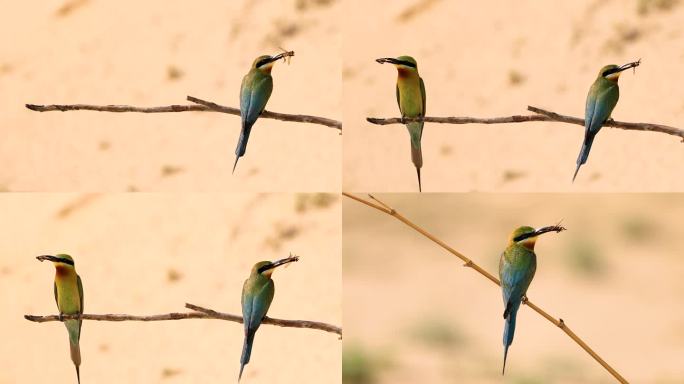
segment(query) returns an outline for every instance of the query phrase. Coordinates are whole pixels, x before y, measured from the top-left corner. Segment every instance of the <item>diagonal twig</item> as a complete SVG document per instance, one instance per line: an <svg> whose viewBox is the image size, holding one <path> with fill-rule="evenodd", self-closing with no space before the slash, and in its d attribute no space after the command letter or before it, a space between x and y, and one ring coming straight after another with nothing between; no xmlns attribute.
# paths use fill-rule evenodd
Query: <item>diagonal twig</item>
<svg viewBox="0 0 684 384"><path fill-rule="evenodd" d="M348 193L343 192L344 196L373 208L391 216L423 235L463 261L465 267L470 267L494 283L500 285L499 280L470 259L448 245L421 227L411 221L386 204L369 194L371 199L375 200L377 204ZM534 303L525 298L522 302L525 304L564 332L593 358L609 372L617 381L624 384L628 383L624 378L569 328L562 319L556 319Z"/></svg>

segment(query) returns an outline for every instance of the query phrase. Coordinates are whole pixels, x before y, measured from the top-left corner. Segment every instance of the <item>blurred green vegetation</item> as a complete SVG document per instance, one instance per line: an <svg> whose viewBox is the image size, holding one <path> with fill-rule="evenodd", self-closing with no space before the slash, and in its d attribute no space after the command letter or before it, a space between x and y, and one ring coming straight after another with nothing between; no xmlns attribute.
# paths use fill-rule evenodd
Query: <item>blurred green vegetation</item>
<svg viewBox="0 0 684 384"><path fill-rule="evenodd" d="M338 200L338 196L334 194L324 193L316 193L312 194L297 194L295 201L295 211L299 213L303 213L311 209L322 209L326 208L330 206Z"/></svg>
<svg viewBox="0 0 684 384"><path fill-rule="evenodd" d="M640 15L646 15L654 11L669 11L679 4L679 0L637 0L637 13Z"/></svg>
<svg viewBox="0 0 684 384"><path fill-rule="evenodd" d="M620 231L624 238L635 243L642 243L653 239L656 234L658 229L656 224L645 217L634 215L632 216L624 217L620 224Z"/></svg>
<svg viewBox="0 0 684 384"><path fill-rule="evenodd" d="M545 380L538 377L526 376L519 376L514 378L512 382L515 384L541 384L549 382Z"/></svg>
<svg viewBox="0 0 684 384"><path fill-rule="evenodd" d="M510 69L508 75L508 81L509 85L513 86L517 86L520 85L525 82L526 78L522 73L514 69Z"/></svg>
<svg viewBox="0 0 684 384"><path fill-rule="evenodd" d="M427 346L435 349L448 350L463 346L466 342L466 338L464 334L453 322L443 318L442 316L434 315L430 315L422 318L414 323L409 329L408 334L410 338Z"/></svg>
<svg viewBox="0 0 684 384"><path fill-rule="evenodd" d="M342 369L343 383L348 384L368 384L375 383L377 379L379 367L378 361L372 356L370 352L358 343L351 343L351 345L345 344L343 351L342 362Z"/></svg>
<svg viewBox="0 0 684 384"><path fill-rule="evenodd" d="M571 242L567 249L567 255L565 258L568 266L572 272L583 277L595 278L603 275L608 271L607 262L601 253L597 244L587 239L577 239Z"/></svg>

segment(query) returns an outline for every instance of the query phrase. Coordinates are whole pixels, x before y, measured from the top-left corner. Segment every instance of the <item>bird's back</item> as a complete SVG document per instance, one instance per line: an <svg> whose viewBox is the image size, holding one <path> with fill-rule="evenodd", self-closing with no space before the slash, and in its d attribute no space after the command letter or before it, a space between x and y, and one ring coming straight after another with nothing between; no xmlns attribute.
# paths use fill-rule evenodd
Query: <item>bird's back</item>
<svg viewBox="0 0 684 384"><path fill-rule="evenodd" d="M519 244L513 244L506 249L501 258L500 265L500 275L501 283L505 293L509 296L515 293L521 296L525 294L533 278L536 271L536 256L534 252Z"/></svg>
<svg viewBox="0 0 684 384"><path fill-rule="evenodd" d="M245 328L245 330L256 331L258 328L263 318L267 313L274 296L274 285L273 280L264 276L257 274L248 278L243 285L242 300L242 306Z"/></svg>
<svg viewBox="0 0 684 384"><path fill-rule="evenodd" d="M619 99L619 88L617 83L599 76L590 89L587 99L585 113L585 130L589 133L595 133L599 131L603 124L610 116Z"/></svg>
<svg viewBox="0 0 684 384"><path fill-rule="evenodd" d="M243 79L240 94L240 107L243 126L251 127L264 109L269 99L272 92L272 77L255 69L250 71Z"/></svg>

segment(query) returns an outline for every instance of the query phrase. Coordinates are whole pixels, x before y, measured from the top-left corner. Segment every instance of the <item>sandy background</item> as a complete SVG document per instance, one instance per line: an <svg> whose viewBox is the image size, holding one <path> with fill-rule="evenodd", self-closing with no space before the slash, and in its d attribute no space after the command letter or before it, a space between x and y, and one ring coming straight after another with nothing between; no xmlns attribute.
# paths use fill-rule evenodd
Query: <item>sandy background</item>
<svg viewBox="0 0 684 384"><path fill-rule="evenodd" d="M494 117L526 113L527 104L570 115L583 116L586 95L600 68L608 63L620 64L643 58L635 76L630 71L620 78L621 99L612 116L621 121L652 122L684 128L684 102L682 66L684 55L684 3L671 0L584 0L541 2L533 0L514 1L450 1L428 0L380 1L345 0L346 21L344 31L344 189L356 191L417 191L415 172L410 160L408 134L402 125L375 126L365 121L366 117L398 117L395 95L396 69L375 63L374 58L407 54L414 56L426 85L428 115ZM528 123L500 125L426 125L423 137L423 191L675 191L684 190L684 146L676 137L655 133L604 129L595 141L588 163L583 167L574 185L570 183L584 132L581 126L553 123Z"/></svg>
<svg viewBox="0 0 684 384"><path fill-rule="evenodd" d="M0 189L14 191L261 191L340 191L341 138L336 130L321 126L262 119L255 125L245 157L241 159L235 175L231 175L240 124L239 117L217 113L118 114L97 112L37 113L24 109L24 103L47 104L57 103L126 104L145 106L184 104L187 94L231 106L239 106L238 96L241 81L256 56L279 53L279 46L297 52L290 65L276 64L273 72L275 89L266 108L277 112L316 115L340 120L341 72L338 2L321 0L260 1L256 0L206 1L191 4L186 1L144 1L50 0L4 3L0 26L0 161Z"/></svg>
<svg viewBox="0 0 684 384"><path fill-rule="evenodd" d="M54 266L34 260L37 254L71 252L84 283L86 313L158 314L184 310L185 301L239 315L241 287L255 261L280 259L292 252L302 256L299 262L273 274L277 292L268 315L284 318L317 320L341 326L340 197L328 195L192 195L123 194L91 196L64 194L5 194L0 197L2 240L0 244L0 339L0 383L76 383L75 372L69 357L67 335L63 325L56 322L40 324L23 320L23 314L54 314L56 310L52 290ZM81 368L83 383L229 383L237 381L243 333L241 324L215 320L182 320L149 323L84 321L81 342L83 361ZM312 330L264 326L258 331L250 364L246 368L241 383L334 383L340 381L341 341L333 334Z"/></svg>
<svg viewBox="0 0 684 384"><path fill-rule="evenodd" d="M501 195L394 195L377 196L394 208L498 276L498 262L510 231L520 225L548 226L562 219L567 232L542 236L537 244L538 270L528 292L532 301L561 319L632 383L681 383L684 376L684 311L682 307L684 235L680 220L684 212L684 198L677 195ZM346 384L395 383L614 383L614 379L561 331L528 308L521 306L515 338L509 352L505 378L501 379L503 318L503 305L499 288L472 270L462 267L462 262L401 223L388 216L345 198L343 228L345 237L343 259Z"/></svg>

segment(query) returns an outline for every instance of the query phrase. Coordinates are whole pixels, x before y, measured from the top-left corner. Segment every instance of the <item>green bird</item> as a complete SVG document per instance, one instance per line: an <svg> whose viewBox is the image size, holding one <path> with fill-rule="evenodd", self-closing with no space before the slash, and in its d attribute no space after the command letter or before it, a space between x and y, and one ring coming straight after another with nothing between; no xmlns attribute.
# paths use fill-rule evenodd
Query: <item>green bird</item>
<svg viewBox="0 0 684 384"><path fill-rule="evenodd" d="M244 323L244 330L245 334L243 348L240 361L240 369L238 381L241 379L244 367L250 360L251 352L255 334L267 313L273 299L275 290L273 281L271 275L276 267L293 262L298 261L298 256L291 256L287 258L272 262L268 261L262 261L255 264L252 268L249 278L245 280L243 287L241 301Z"/></svg>
<svg viewBox="0 0 684 384"><path fill-rule="evenodd" d="M56 269L54 284L54 295L59 312L60 320L64 322L68 332L70 345L70 354L76 370L78 383L80 384L80 366L81 362L80 347L79 343L82 323L82 319L71 319L63 320L62 315L79 315L83 314L83 288L80 276L76 273L74 261L71 256L64 254L59 254L55 256L45 255L35 257L41 261L51 261L54 265Z"/></svg>
<svg viewBox="0 0 684 384"><path fill-rule="evenodd" d="M402 118L420 118L425 117L426 111L426 98L424 82L418 73L416 60L409 56L402 56L395 58L382 58L375 60L379 63L392 63L397 69L398 73L396 89L396 96ZM421 146L421 142L424 123L422 120L418 122L410 122L405 125L409 131L411 142L411 151L412 161L415 166L417 174L419 186L419 191L422 191L421 180L421 168L423 164Z"/></svg>
<svg viewBox="0 0 684 384"><path fill-rule="evenodd" d="M519 227L509 236L508 245L501 256L499 266L499 275L505 308L503 315L505 322L503 338L504 352L504 358L502 374L505 372L505 368L508 348L512 343L515 330L517 312L536 271L536 258L534 247L538 236L551 231L558 232L565 230L562 226L556 225L537 229L527 226Z"/></svg>
<svg viewBox="0 0 684 384"><path fill-rule="evenodd" d="M271 72L274 63L279 60L294 55L294 52L289 51L273 56L265 55L257 57L254 61L249 72L243 78L240 91L241 130L235 153L236 157L233 169L233 174L240 157L244 156L251 131L252 128L258 118L264 110L273 90L273 83Z"/></svg>
<svg viewBox="0 0 684 384"><path fill-rule="evenodd" d="M574 181L581 166L586 163L592 145L595 137L602 127L605 122L610 118L611 114L619 99L619 93L618 80L622 71L639 66L640 60L620 66L614 65L609 65L602 67L595 81L592 85L587 96L585 111L585 137L577 160L577 164L575 172L573 176Z"/></svg>

